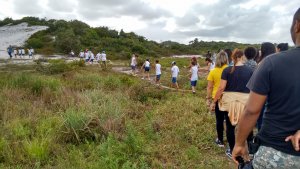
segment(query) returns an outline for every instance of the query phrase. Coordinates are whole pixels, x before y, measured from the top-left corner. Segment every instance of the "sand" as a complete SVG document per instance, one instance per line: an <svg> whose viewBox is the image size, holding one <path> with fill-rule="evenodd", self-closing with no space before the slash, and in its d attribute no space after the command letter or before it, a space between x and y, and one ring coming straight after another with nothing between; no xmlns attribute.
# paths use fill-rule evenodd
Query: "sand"
<svg viewBox="0 0 300 169"><path fill-rule="evenodd" d="M9 58L9 57L7 53L7 49L9 45L21 47L25 44L26 40L28 40L30 36L37 32L43 30L45 30L49 27L43 26L31 26L29 27L27 23L21 23L21 24L10 26L6 26L0 27L0 59L5 59Z"/></svg>

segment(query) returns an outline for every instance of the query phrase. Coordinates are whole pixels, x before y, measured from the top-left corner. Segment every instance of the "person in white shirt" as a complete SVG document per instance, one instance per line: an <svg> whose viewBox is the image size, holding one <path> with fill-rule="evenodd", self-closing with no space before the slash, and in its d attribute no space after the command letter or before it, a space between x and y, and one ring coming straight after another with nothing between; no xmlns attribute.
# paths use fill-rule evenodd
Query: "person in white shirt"
<svg viewBox="0 0 300 169"><path fill-rule="evenodd" d="M90 56L88 50L86 50L84 56L85 54L85 59L86 63L89 62L90 58Z"/></svg>
<svg viewBox="0 0 300 169"><path fill-rule="evenodd" d="M205 60L208 67L207 68L208 73L209 72L213 69L215 68L215 64L210 58L206 58Z"/></svg>
<svg viewBox="0 0 300 169"><path fill-rule="evenodd" d="M71 50L69 56L71 57L75 57L75 54L73 50Z"/></svg>
<svg viewBox="0 0 300 169"><path fill-rule="evenodd" d="M198 78L198 66L196 62L192 62L192 66L190 70L191 79L190 79L191 81L192 91L194 95L196 91L196 89L195 89L197 84Z"/></svg>
<svg viewBox="0 0 300 169"><path fill-rule="evenodd" d="M149 59L146 59L145 63L143 64L142 69L144 68L143 78L141 79L144 79L146 74L147 74L148 80L150 80L150 63Z"/></svg>
<svg viewBox="0 0 300 169"><path fill-rule="evenodd" d="M16 59L17 57L18 51L16 50L18 49L14 49L14 55Z"/></svg>
<svg viewBox="0 0 300 169"><path fill-rule="evenodd" d="M159 87L160 84L161 72L161 65L159 64L159 60L156 60L156 66L155 64L156 72L156 83Z"/></svg>
<svg viewBox="0 0 300 169"><path fill-rule="evenodd" d="M82 60L85 56L85 53L81 50L79 54L79 56Z"/></svg>
<svg viewBox="0 0 300 169"><path fill-rule="evenodd" d="M171 73L172 75L172 87L177 87L175 88L179 89L179 86L177 82L178 75L180 71L179 70L178 66L176 66L176 62L174 60L172 63Z"/></svg>
<svg viewBox="0 0 300 169"><path fill-rule="evenodd" d="M25 54L25 50L26 49L22 48L21 52L23 59L24 57L26 53Z"/></svg>
<svg viewBox="0 0 300 169"><path fill-rule="evenodd" d="M90 61L89 59L90 64L93 64L93 62L95 58L94 54L93 53L92 51L90 54Z"/></svg>
<svg viewBox="0 0 300 169"><path fill-rule="evenodd" d="M32 54L30 49L27 49L29 57L29 60L32 56Z"/></svg>
<svg viewBox="0 0 300 169"><path fill-rule="evenodd" d="M101 57L101 53L99 51L96 56L96 61L99 63Z"/></svg>
<svg viewBox="0 0 300 169"><path fill-rule="evenodd" d="M104 69L106 69L107 65L106 67L107 56L105 52L106 51L102 51L101 58L102 64L104 65Z"/></svg>
<svg viewBox="0 0 300 169"><path fill-rule="evenodd" d="M131 63L132 75L134 75L135 77L136 73L137 59L138 56L134 54L133 54L131 59Z"/></svg>
<svg viewBox="0 0 300 169"><path fill-rule="evenodd" d="M18 50L18 54L21 59L22 57L22 51L20 47Z"/></svg>

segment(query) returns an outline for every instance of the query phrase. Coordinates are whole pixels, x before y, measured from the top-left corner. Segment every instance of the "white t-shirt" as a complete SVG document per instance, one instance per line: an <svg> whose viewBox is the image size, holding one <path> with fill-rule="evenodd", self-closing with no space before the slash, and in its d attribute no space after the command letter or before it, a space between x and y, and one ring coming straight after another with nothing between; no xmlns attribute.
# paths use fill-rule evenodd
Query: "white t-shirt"
<svg viewBox="0 0 300 169"><path fill-rule="evenodd" d="M25 55L25 49L22 49L22 54Z"/></svg>
<svg viewBox="0 0 300 169"><path fill-rule="evenodd" d="M31 55L32 54L30 49L28 49L28 54Z"/></svg>
<svg viewBox="0 0 300 169"><path fill-rule="evenodd" d="M14 54L17 55L17 50L14 50Z"/></svg>
<svg viewBox="0 0 300 169"><path fill-rule="evenodd" d="M136 66L136 57L132 57L131 62L131 66Z"/></svg>
<svg viewBox="0 0 300 169"><path fill-rule="evenodd" d="M91 55L90 59L93 59L94 61L95 58L93 53L91 51L90 57Z"/></svg>
<svg viewBox="0 0 300 169"><path fill-rule="evenodd" d="M176 79L180 71L179 70L178 66L174 65L171 69L172 75L172 77L176 77Z"/></svg>
<svg viewBox="0 0 300 169"><path fill-rule="evenodd" d="M101 54L99 52L96 56L96 60L99 61L101 56Z"/></svg>
<svg viewBox="0 0 300 169"><path fill-rule="evenodd" d="M191 76L191 81L197 81L198 79L198 66L196 65L197 66L193 66L190 71L191 71L192 75Z"/></svg>
<svg viewBox="0 0 300 169"><path fill-rule="evenodd" d="M106 54L104 53L101 54L101 59L102 61L106 61Z"/></svg>
<svg viewBox="0 0 300 169"><path fill-rule="evenodd" d="M85 54L85 59L89 59L89 53L87 51Z"/></svg>
<svg viewBox="0 0 300 169"><path fill-rule="evenodd" d="M30 51L33 55L34 53L34 49L32 48L31 47Z"/></svg>
<svg viewBox="0 0 300 169"><path fill-rule="evenodd" d="M19 48L18 52L21 56L22 53L22 50L20 49Z"/></svg>
<svg viewBox="0 0 300 169"><path fill-rule="evenodd" d="M145 62L145 67L150 67L150 62L148 61Z"/></svg>
<svg viewBox="0 0 300 169"><path fill-rule="evenodd" d="M209 71L210 71L215 68L215 63L213 61L210 65Z"/></svg>
<svg viewBox="0 0 300 169"><path fill-rule="evenodd" d="M161 65L160 64L156 64L155 68L156 66L156 75L161 75Z"/></svg>
<svg viewBox="0 0 300 169"><path fill-rule="evenodd" d="M80 52L79 56L81 57L79 58L83 58L84 56L84 52Z"/></svg>

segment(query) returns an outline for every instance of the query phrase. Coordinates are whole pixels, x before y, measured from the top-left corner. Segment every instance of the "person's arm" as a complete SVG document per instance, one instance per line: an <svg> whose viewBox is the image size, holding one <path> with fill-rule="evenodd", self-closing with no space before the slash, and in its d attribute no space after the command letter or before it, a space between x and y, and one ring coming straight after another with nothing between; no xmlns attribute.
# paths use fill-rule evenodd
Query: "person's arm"
<svg viewBox="0 0 300 169"><path fill-rule="evenodd" d="M227 84L227 80L223 80L223 78L220 83L220 85L218 89L214 99L214 103L216 103L220 98L225 89Z"/></svg>
<svg viewBox="0 0 300 169"><path fill-rule="evenodd" d="M237 128L237 131L235 145L232 155L234 161L238 164L237 160L236 162L236 157L240 156L244 158L245 160L248 155L247 146L246 141L249 134L252 131L256 124L257 120L259 117L261 111L266 101L267 96L258 94L254 92L251 91L249 98L244 111L241 115L241 116L239 120L239 124Z"/></svg>
<svg viewBox="0 0 300 169"><path fill-rule="evenodd" d="M213 81L208 80L207 91L206 101L207 107L209 107L211 103L212 99L212 95L213 87L214 84Z"/></svg>
<svg viewBox="0 0 300 169"><path fill-rule="evenodd" d="M295 134L290 136L285 139L286 142L291 141L295 150L296 151L300 151L300 130L298 130Z"/></svg>
<svg viewBox="0 0 300 169"><path fill-rule="evenodd" d="M145 64L146 63L144 63L141 68L141 70L144 68Z"/></svg>

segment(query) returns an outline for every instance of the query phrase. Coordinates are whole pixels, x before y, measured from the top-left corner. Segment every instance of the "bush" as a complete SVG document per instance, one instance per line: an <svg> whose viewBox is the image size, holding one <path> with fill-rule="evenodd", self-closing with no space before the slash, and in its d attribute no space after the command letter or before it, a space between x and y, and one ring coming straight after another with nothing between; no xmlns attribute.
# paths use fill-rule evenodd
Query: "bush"
<svg viewBox="0 0 300 169"><path fill-rule="evenodd" d="M25 141L23 145L27 155L33 162L42 162L48 159L50 153L49 144L48 140L46 139L38 140L40 139L34 139L31 141Z"/></svg>

